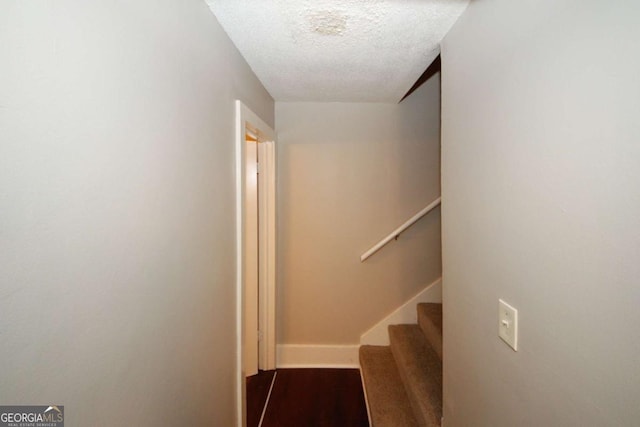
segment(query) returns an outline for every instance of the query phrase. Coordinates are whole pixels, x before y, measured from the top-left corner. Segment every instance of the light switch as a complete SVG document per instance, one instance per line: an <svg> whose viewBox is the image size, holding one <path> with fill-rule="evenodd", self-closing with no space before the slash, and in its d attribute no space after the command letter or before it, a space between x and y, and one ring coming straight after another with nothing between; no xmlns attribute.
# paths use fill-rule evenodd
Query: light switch
<svg viewBox="0 0 640 427"><path fill-rule="evenodd" d="M501 299L499 299L499 310L498 325L499 337L509 345L515 351L517 351L518 339L518 313L516 309Z"/></svg>

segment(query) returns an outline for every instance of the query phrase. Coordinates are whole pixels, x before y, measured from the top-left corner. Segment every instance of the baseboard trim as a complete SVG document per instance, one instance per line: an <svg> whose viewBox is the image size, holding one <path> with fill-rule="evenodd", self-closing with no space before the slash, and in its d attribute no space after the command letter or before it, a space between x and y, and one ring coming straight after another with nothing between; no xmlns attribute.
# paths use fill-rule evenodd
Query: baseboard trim
<svg viewBox="0 0 640 427"><path fill-rule="evenodd" d="M277 346L277 368L359 368L358 354L359 344L353 345L318 345L282 344Z"/></svg>
<svg viewBox="0 0 640 427"><path fill-rule="evenodd" d="M361 335L360 342L361 345L381 345L385 346L389 345L388 326L395 324L406 324L417 323L417 317L416 304L425 302L442 303L442 278L438 278L437 280L427 286L421 291L367 331Z"/></svg>

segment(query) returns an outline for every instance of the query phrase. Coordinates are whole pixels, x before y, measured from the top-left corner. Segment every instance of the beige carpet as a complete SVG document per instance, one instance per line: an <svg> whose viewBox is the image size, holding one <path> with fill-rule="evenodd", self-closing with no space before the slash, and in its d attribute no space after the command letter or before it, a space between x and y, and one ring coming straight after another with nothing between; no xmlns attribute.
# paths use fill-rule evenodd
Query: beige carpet
<svg viewBox="0 0 640 427"><path fill-rule="evenodd" d="M373 426L378 427L418 426L413 413L391 351L388 346L362 346L360 350L360 360Z"/></svg>
<svg viewBox="0 0 640 427"><path fill-rule="evenodd" d="M442 304L426 303L421 303L417 305L418 323L429 343L434 349L442 361Z"/></svg>
<svg viewBox="0 0 640 427"><path fill-rule="evenodd" d="M393 325L389 327L390 346L361 346L360 351L360 361L373 427L435 427L440 426L442 413L442 312L440 304L420 304L418 308L419 325Z"/></svg>

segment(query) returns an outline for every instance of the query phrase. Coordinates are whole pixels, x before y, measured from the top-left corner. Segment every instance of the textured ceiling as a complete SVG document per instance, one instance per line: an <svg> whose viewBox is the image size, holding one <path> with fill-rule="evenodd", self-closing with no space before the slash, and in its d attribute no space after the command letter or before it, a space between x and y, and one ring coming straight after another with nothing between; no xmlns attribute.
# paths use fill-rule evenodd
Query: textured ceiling
<svg viewBox="0 0 640 427"><path fill-rule="evenodd" d="M398 102L438 54L440 41L466 7L468 0L206 0L220 23L274 99L282 101Z"/></svg>

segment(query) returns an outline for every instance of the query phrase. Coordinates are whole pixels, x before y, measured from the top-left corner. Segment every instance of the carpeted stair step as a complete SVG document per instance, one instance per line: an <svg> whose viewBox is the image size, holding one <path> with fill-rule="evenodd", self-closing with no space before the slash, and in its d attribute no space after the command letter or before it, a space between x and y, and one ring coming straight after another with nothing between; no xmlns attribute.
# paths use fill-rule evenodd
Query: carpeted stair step
<svg viewBox="0 0 640 427"><path fill-rule="evenodd" d="M426 427L440 426L442 414L442 362L435 351L428 343L419 325L389 325L390 346L393 355L408 398L419 426Z"/></svg>
<svg viewBox="0 0 640 427"><path fill-rule="evenodd" d="M416 421L397 368L395 360L389 346L374 346L366 345L360 347L359 354L361 367L371 418L372 427L415 427L419 425Z"/></svg>
<svg viewBox="0 0 640 427"><path fill-rule="evenodd" d="M421 303L417 305L418 323L424 334L427 340L436 352L442 361L442 304L430 303Z"/></svg>

